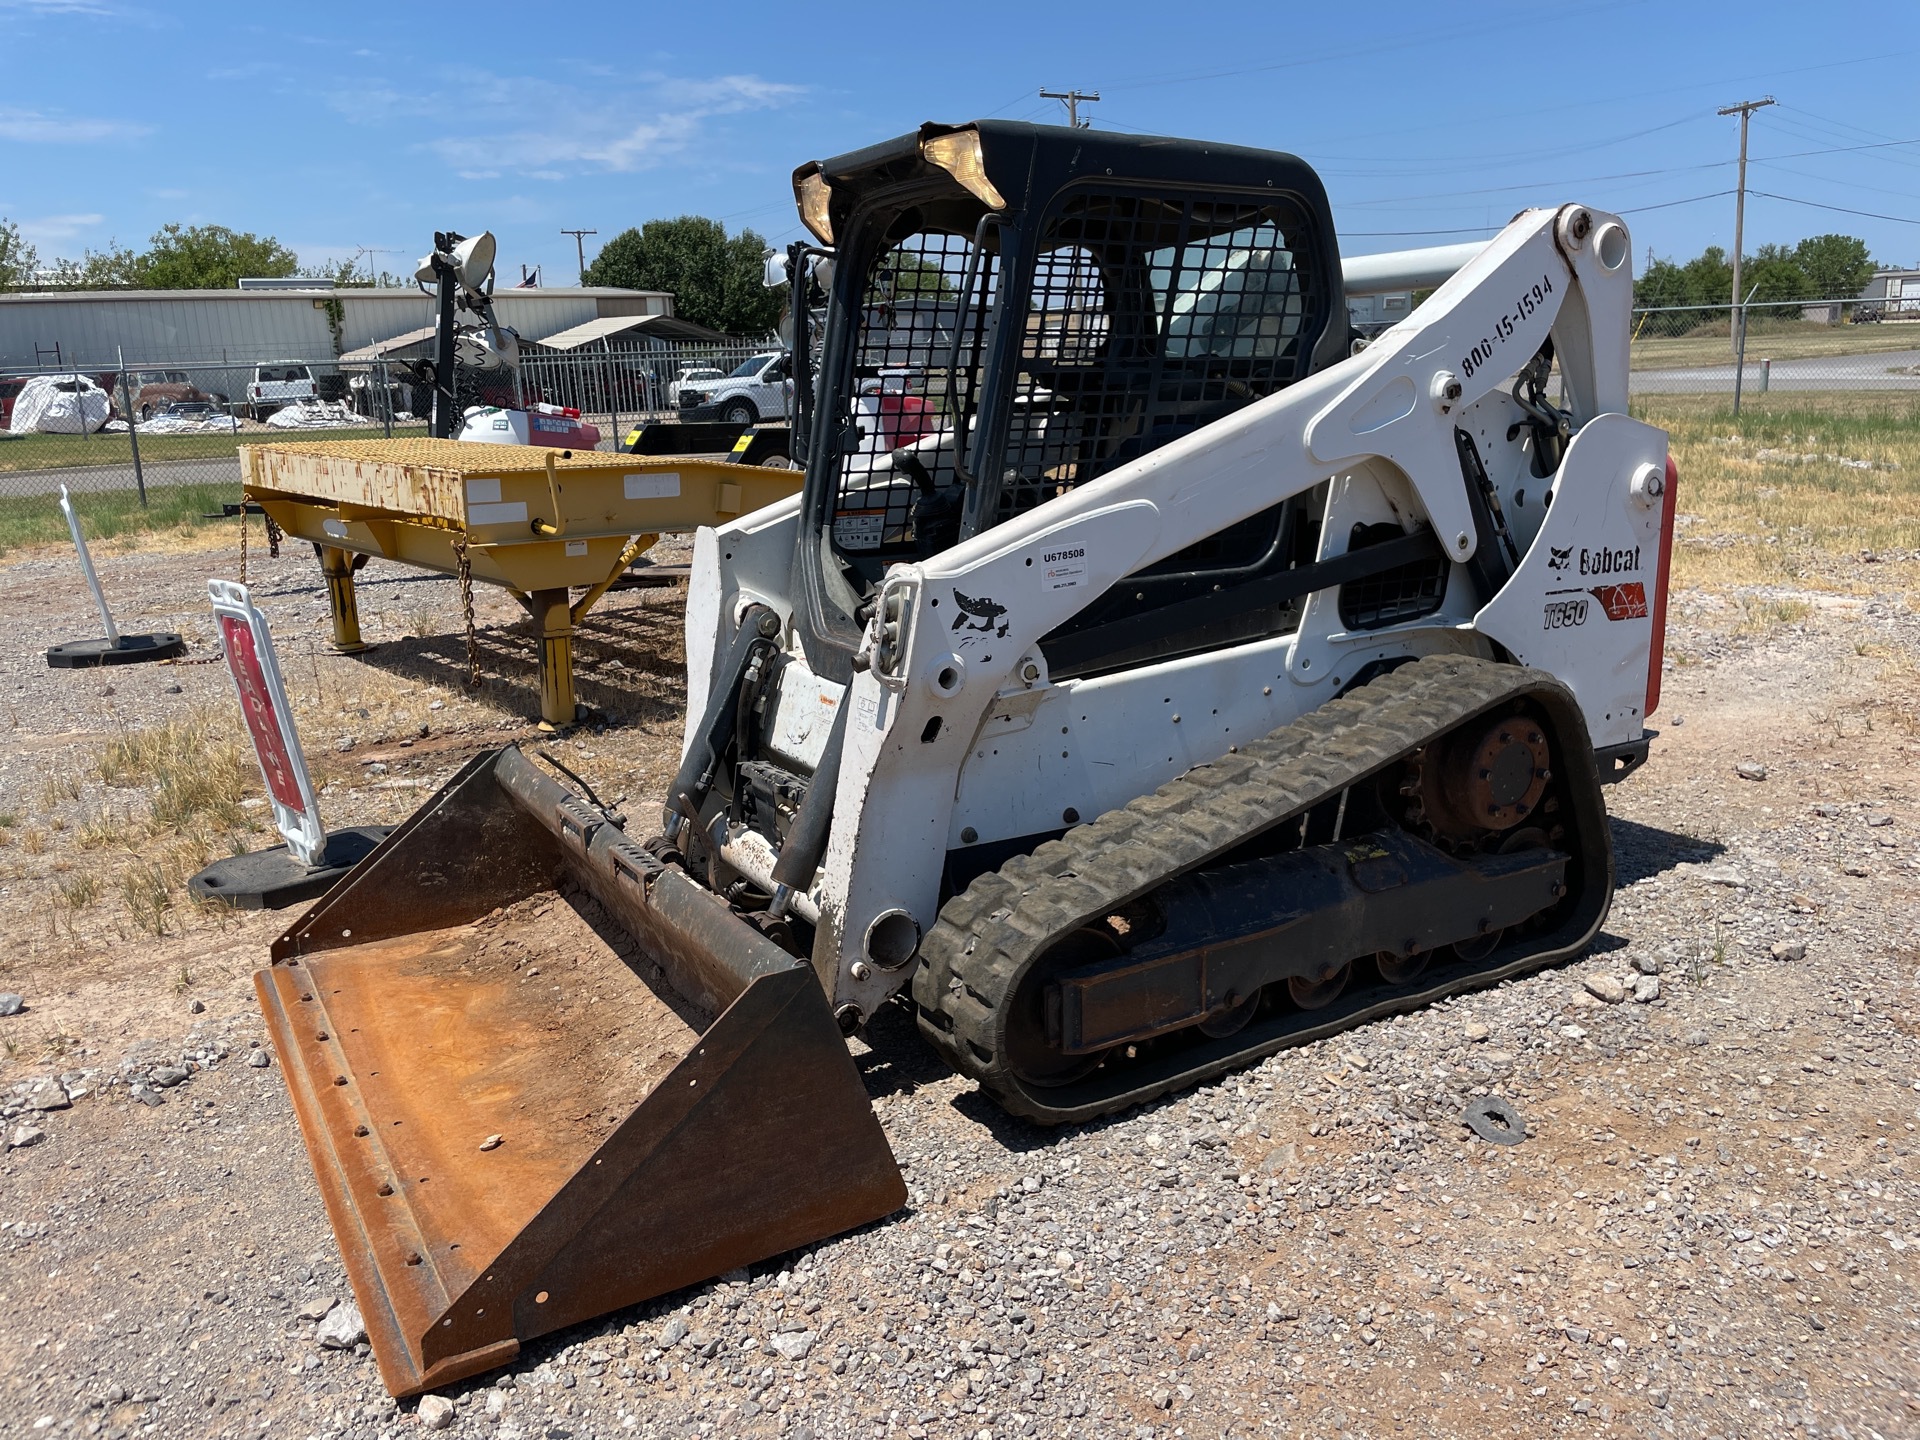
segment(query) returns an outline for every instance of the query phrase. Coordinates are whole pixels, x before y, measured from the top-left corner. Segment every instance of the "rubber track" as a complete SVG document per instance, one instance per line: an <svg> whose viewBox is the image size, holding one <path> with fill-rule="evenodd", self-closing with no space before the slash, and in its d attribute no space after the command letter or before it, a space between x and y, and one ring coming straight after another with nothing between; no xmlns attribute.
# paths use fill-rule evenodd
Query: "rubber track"
<svg viewBox="0 0 1920 1440"><path fill-rule="evenodd" d="M1513 699L1550 689L1574 705L1561 683L1543 671L1469 657L1449 656L1415 660L1255 741L980 877L945 905L921 945L922 963L913 981L922 1032L956 1070L982 1084L1008 1111L1044 1124L1079 1121L1132 1106L1238 1067L1257 1057L1528 969L1582 948L1605 915L1606 899L1577 945L1536 953L1419 991L1321 1026L1303 1028L1087 1104L1055 1107L1036 1097L1006 1068L998 1052L1000 1009L1015 993L1024 971L1060 937L1105 915L1378 772L1440 734ZM1556 756L1564 778L1598 792L1597 770ZM1603 821L1582 843L1610 845Z"/></svg>

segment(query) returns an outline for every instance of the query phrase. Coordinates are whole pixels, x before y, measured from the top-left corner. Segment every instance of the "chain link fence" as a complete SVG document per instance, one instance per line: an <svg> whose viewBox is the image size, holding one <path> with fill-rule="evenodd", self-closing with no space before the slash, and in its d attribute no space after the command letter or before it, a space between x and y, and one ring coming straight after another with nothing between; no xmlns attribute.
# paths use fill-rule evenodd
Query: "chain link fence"
<svg viewBox="0 0 1920 1440"><path fill-rule="evenodd" d="M1744 347L1732 305L1646 309L1633 312L1630 389L1633 395L1734 395L1736 375L1744 398L1775 392L1920 392L1920 312L1889 312L1883 305L1851 299L1779 302L1744 306Z"/></svg>
<svg viewBox="0 0 1920 1440"><path fill-rule="evenodd" d="M302 438L364 438L427 434L432 404L431 366L421 359L244 364L129 363L119 370L53 366L0 371L0 497L51 497L63 484L76 494L198 485L227 487L230 501L239 500L239 445ZM684 345L625 348L599 343L563 353L526 346L517 369L456 369L458 407L549 404L575 409L600 431L599 449L614 451L637 424L674 418L684 391L712 385L778 348L764 345Z"/></svg>
<svg viewBox="0 0 1920 1440"><path fill-rule="evenodd" d="M430 389L407 367L375 362L363 365L278 363L260 366L140 364L113 371L79 368L0 371L0 498L55 495L63 484L75 494L197 485L225 487L234 502L239 499L239 445L317 435L360 438L425 431Z"/></svg>
<svg viewBox="0 0 1920 1440"><path fill-rule="evenodd" d="M432 377L426 361L401 359L261 364L177 364L160 358L109 370L53 366L0 372L0 497L51 497L63 484L76 493L196 486L218 487L228 503L239 499L239 445L291 438L360 438L427 433ZM1737 374L1745 398L1780 392L1910 392L1920 397L1920 311L1850 299L1760 303L1745 307L1743 364L1734 306L1648 308L1633 313L1630 391L1635 396L1733 396ZM628 344L603 339L564 353L525 346L517 370L457 371L460 406L549 404L575 409L600 431L599 449L616 450L635 426L684 414L682 402L757 364L775 345Z"/></svg>

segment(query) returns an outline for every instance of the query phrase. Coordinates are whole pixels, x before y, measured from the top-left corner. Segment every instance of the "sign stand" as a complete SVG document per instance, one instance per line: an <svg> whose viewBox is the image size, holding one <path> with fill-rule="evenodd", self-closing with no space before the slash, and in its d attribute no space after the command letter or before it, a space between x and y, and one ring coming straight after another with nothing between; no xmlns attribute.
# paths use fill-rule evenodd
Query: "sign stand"
<svg viewBox="0 0 1920 1440"><path fill-rule="evenodd" d="M170 632L122 635L114 622L95 571L76 512L72 506L67 488L61 485L59 501L80 559L82 571L101 615L106 632L105 638L83 640L54 645L45 652L49 667L71 669L158 661L184 656L188 647L180 635Z"/></svg>
<svg viewBox="0 0 1920 1440"><path fill-rule="evenodd" d="M244 585L213 578L207 584L225 655L267 789L268 801L285 844L216 861L189 879L190 893L241 909L275 909L316 899L386 838L394 826L359 826L328 833L322 823L267 624Z"/></svg>

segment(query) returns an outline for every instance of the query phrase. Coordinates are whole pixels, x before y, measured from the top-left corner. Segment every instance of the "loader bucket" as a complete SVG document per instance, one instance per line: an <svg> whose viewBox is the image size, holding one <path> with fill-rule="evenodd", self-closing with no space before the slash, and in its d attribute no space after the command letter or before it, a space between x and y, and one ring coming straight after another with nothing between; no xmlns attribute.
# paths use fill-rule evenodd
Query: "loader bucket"
<svg viewBox="0 0 1920 1440"><path fill-rule="evenodd" d="M899 1171L812 968L775 946L712 893L657 861L511 747L477 758L289 929L254 979L311 1159L386 1388L401 1397L508 1363L526 1340L884 1217L906 1201Z"/></svg>

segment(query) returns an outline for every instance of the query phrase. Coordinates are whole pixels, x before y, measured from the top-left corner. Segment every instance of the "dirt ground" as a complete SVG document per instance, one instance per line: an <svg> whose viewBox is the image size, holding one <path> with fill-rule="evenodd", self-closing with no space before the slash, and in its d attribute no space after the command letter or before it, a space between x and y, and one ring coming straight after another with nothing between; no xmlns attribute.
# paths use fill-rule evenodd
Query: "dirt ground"
<svg viewBox="0 0 1920 1440"><path fill-rule="evenodd" d="M505 1372L450 1387L449 1433L476 1436L1152 1436L1920 1436L1920 812L1920 733L1912 687L1920 613L1877 565L1846 561L1821 588L1676 595L1654 761L1609 793L1622 890L1594 952L1570 965L1304 1049L1144 1110L1051 1134L1010 1122L930 1058L903 1012L878 1018L856 1057L911 1188L908 1209L872 1227L530 1344ZM269 838L225 671L215 663L51 672L40 651L99 630L68 553L46 549L1 562L0 987L26 1003L0 1022L0 1090L11 1147L0 1161L0 1430L12 1434L398 1436L424 1427L434 1411L387 1400L363 1343L327 1344L347 1289L249 981L287 917L196 909L180 882L204 860ZM476 751L512 739L543 749L636 813L662 790L677 754L682 654L677 596L637 590L610 596L580 644L581 691L598 716L561 739L534 731L533 643L512 601L481 592L478 643L486 684L469 691L454 583L373 563L361 581L368 654L327 651L325 594L310 552L268 559L254 530L249 575L271 618L329 823L397 822ZM204 577L238 573L229 533L97 556L123 628L179 630L210 656ZM1526 1117L1525 1143L1493 1147L1459 1123L1466 1100L1491 1092Z"/></svg>

